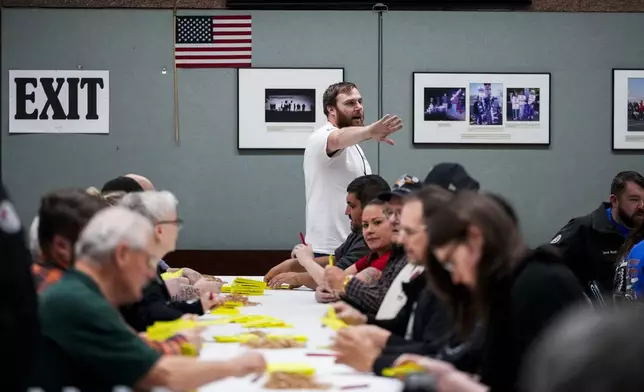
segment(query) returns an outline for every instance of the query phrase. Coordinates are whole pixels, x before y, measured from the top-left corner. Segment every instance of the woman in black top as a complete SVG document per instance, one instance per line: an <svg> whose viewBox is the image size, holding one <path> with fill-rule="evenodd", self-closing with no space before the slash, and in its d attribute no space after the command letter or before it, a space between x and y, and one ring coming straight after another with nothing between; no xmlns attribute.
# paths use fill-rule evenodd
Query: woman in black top
<svg viewBox="0 0 644 392"><path fill-rule="evenodd" d="M430 234L428 272L433 289L448 302L456 322L456 331L464 338L470 335L478 322L482 322L484 329L480 383L444 362L413 356L402 356L397 363L413 361L423 365L436 379L438 390L482 391L487 390L508 392L518 390L516 383L518 371L525 353L542 330L559 312L584 298L583 290L572 273L562 264L552 249L541 247L531 251L527 249L513 220L497 201L490 197L469 192L458 194L443 210L435 214L427 223Z"/></svg>

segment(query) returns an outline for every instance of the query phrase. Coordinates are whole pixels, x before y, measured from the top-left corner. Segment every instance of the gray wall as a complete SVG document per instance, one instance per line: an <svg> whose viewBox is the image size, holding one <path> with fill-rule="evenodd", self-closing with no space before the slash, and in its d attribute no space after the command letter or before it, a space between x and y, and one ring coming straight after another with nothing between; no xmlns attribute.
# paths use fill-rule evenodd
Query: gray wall
<svg viewBox="0 0 644 392"><path fill-rule="evenodd" d="M443 161L461 161L486 189L498 191L510 198L519 211L526 235L532 244L547 240L571 216L587 212L607 196L611 175L622 169L644 170L642 155L611 153L611 67L644 67L644 14L449 13L390 12L384 18L384 110L402 115L409 126L395 136L396 146L381 146L380 172L389 182L404 172L422 177L432 164ZM169 11L2 9L2 77L6 84L9 69L73 69L80 63L86 69L109 69L111 84L111 132L109 136L67 135L8 135L8 87L2 89L2 176L17 204L22 219L31 220L41 194L55 187L96 185L125 172L148 174L158 187L174 191L180 199L180 215L187 221L178 246L185 249L289 249L304 229L304 192L301 155L294 153L240 154L236 149L236 69L179 70L181 146L174 145L173 95L172 72L162 75L161 67L172 69L172 19ZM525 72L552 72L552 143L549 149L489 148L414 148L411 143L412 71ZM357 82L365 99L366 121L375 121L377 114L377 17L370 12L253 12L253 65L257 67L345 67L345 79ZM363 145L375 170L378 156L374 142Z"/></svg>

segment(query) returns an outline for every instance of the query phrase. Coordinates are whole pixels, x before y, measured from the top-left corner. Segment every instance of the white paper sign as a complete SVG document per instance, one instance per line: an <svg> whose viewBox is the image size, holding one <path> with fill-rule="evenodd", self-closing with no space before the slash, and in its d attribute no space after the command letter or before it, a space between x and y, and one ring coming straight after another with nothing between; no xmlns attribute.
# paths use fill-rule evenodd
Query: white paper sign
<svg viewBox="0 0 644 392"><path fill-rule="evenodd" d="M109 134L109 71L83 70L9 70L9 133L64 133L87 134Z"/></svg>

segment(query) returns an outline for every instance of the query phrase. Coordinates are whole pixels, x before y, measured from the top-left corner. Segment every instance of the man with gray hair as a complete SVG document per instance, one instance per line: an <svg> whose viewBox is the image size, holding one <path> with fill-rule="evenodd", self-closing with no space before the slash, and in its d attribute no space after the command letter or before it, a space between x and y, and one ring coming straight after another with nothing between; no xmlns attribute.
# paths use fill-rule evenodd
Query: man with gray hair
<svg viewBox="0 0 644 392"><path fill-rule="evenodd" d="M161 355L145 344L123 321L116 307L141 300L143 288L155 275L158 260L153 254L153 226L148 219L124 207L113 207L102 210L93 217L82 232L75 246L77 258L74 269L70 269L57 284L52 286L42 294L39 309L43 338L40 362L36 369L33 384L47 391L59 390L63 387L74 387L79 390L108 391L120 386L148 390L155 387L166 387L172 390L191 390L225 377L240 376L264 371L266 363L259 353L249 353L225 362L205 361L183 356Z"/></svg>
<svg viewBox="0 0 644 392"><path fill-rule="evenodd" d="M204 287L197 300L181 301L172 301L168 290L161 276L162 270L157 267L156 278L145 287L142 299L134 304L121 308L121 312L128 323L138 331L145 331L147 327L157 321L166 321L175 320L185 314L194 314L201 315L216 306L222 303L223 299L211 293L220 293L221 285L215 282L209 287ZM168 253L175 250L178 235L182 222L177 215L178 200L170 191L145 191L130 193L124 196L119 205L137 212L147 218L153 224L153 243L151 249L151 255L158 261Z"/></svg>

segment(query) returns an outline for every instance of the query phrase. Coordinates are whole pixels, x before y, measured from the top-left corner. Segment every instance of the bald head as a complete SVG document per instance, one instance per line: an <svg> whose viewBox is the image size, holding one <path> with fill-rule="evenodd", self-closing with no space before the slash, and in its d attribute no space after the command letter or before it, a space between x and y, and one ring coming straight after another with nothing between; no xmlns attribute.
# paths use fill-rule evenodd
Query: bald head
<svg viewBox="0 0 644 392"><path fill-rule="evenodd" d="M136 174L130 173L132 174L127 174L123 177L127 177L132 179L136 181L143 189L147 191L151 190L155 190L154 186L153 185L149 179L143 176Z"/></svg>

